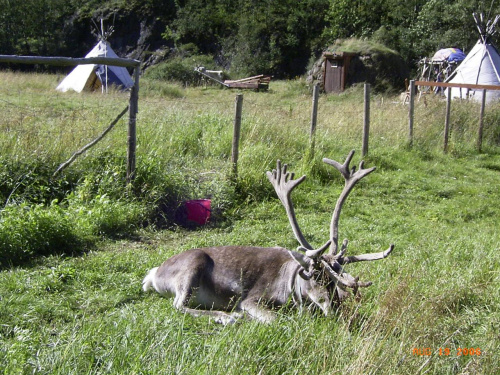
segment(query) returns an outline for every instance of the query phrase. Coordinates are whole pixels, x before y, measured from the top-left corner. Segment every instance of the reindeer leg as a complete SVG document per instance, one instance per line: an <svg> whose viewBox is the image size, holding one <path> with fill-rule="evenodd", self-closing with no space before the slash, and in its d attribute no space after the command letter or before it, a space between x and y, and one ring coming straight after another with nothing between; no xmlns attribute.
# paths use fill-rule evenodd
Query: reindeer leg
<svg viewBox="0 0 500 375"><path fill-rule="evenodd" d="M276 318L276 314L268 310L263 307L259 306L258 302L251 299L245 299L239 304L239 308L243 311L247 313L251 318L256 319L264 323L269 323Z"/></svg>
<svg viewBox="0 0 500 375"><path fill-rule="evenodd" d="M213 310L200 310L189 308L185 306L180 306L182 307L178 309L181 311L189 314L196 317L204 316L208 316L214 318L214 322L225 325L230 324L234 324L240 316L238 313L233 313L229 314L221 311Z"/></svg>
<svg viewBox="0 0 500 375"><path fill-rule="evenodd" d="M184 313L187 313L195 317L206 316L212 317L216 323L219 323L224 325L231 324L235 323L239 317L238 313L233 313L229 314L221 311L215 310L202 310L190 308L188 306L190 298L192 294L191 290L176 295L174 302L174 307Z"/></svg>
<svg viewBox="0 0 500 375"><path fill-rule="evenodd" d="M174 307L184 313L187 313L195 317L206 316L212 317L216 323L219 323L225 325L235 323L240 316L238 313L233 313L229 314L222 311L214 310L201 310L188 307L192 295L199 285L199 279L198 275L191 275L190 282L186 283L188 286L184 285L178 288L174 302Z"/></svg>

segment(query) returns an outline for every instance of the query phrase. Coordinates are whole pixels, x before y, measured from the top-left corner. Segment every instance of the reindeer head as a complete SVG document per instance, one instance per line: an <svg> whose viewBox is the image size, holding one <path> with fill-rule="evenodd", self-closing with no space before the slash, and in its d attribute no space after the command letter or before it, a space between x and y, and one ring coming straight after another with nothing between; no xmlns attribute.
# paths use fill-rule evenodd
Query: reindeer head
<svg viewBox="0 0 500 375"><path fill-rule="evenodd" d="M332 166L338 170L344 178L345 182L344 188L338 199L334 210L330 227L330 239L321 248L314 250L304 237L298 225L291 199L291 191L306 179L306 175L294 180L294 174L287 171L287 165L282 165L278 159L277 168L266 174L286 210L294 234L301 246L297 247L299 251L305 252L305 256L301 257L290 252L294 259L303 267L299 272L300 277L307 280L314 276L316 281L323 284L330 292L332 301L339 303L349 295L349 289L352 289L354 295L358 296L358 288L371 286L372 282L359 282L359 276L355 278L343 270L344 266L350 263L382 259L386 257L392 252L394 245L390 245L388 250L377 253L346 256L348 240L344 240L339 251L338 234L338 227L341 209L349 194L357 182L370 173L374 171L375 167L364 169L364 161L361 162L357 171L355 166L350 169L349 165L354 154L354 150L349 153L343 165L326 157L322 160L327 164ZM324 254L328 247L328 253Z"/></svg>

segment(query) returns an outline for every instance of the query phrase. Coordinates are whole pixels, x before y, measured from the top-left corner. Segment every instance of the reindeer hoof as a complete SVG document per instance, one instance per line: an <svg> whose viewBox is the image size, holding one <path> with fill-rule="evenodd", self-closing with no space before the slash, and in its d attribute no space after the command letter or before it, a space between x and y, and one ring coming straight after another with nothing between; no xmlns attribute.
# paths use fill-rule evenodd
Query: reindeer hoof
<svg viewBox="0 0 500 375"><path fill-rule="evenodd" d="M222 315L224 316L219 316L214 319L214 322L220 324L224 325L232 324L236 323L237 319L234 317L230 315Z"/></svg>

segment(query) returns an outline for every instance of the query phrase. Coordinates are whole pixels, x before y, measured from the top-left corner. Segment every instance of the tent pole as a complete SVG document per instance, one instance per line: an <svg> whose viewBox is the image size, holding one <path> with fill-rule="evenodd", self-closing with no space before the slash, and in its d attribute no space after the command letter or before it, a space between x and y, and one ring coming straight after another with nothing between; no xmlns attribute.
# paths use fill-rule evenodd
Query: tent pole
<svg viewBox="0 0 500 375"><path fill-rule="evenodd" d="M104 57L107 57L107 42L105 37L103 24L103 20L101 17L101 41L104 42ZM104 65L105 73L105 85L103 85L102 90L102 92L107 94L108 92L108 66L106 65Z"/></svg>

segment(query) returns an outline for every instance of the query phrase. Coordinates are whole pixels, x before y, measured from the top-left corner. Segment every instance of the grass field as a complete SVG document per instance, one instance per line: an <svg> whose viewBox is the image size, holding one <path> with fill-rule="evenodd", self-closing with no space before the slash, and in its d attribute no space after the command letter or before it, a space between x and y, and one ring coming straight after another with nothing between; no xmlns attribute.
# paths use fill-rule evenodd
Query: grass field
<svg viewBox="0 0 500 375"><path fill-rule="evenodd" d="M194 318L174 310L171 300L141 292L141 282L147 271L175 253L195 247L234 244L296 248L288 220L265 175L279 159L290 164L291 171L309 176L293 195L298 219L308 240L317 247L328 239L330 216L343 183L337 172L320 161L325 156L342 162L351 149L357 149L353 164L360 162L363 97L362 89L320 98L315 153L309 151L310 93L301 81L271 82L270 92L245 92L238 179L229 178L235 92L214 87L188 88L143 79L141 83L138 124L137 179L133 186L125 187L126 118L106 138L56 178L51 177L58 165L100 133L127 104L127 94L58 94L53 89L62 76L0 72L0 119L0 370L6 374L412 374L498 374L500 370L500 203L500 107L487 107L483 153L475 151L479 105L453 102L449 154L442 153L445 104L434 98L417 103L414 147L407 146L407 110L393 95L372 95L370 149L364 163L378 168L358 185L344 206L340 222L340 237L350 239L349 254L378 252L395 243L395 250L386 260L348 265L348 272L374 284L363 291L361 301L350 300L328 319L314 312L277 311L278 319L269 326L246 320L230 326L216 325L207 318ZM179 227L172 214L184 199L212 198L213 222L195 230Z"/></svg>

